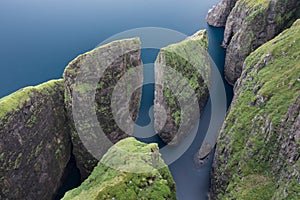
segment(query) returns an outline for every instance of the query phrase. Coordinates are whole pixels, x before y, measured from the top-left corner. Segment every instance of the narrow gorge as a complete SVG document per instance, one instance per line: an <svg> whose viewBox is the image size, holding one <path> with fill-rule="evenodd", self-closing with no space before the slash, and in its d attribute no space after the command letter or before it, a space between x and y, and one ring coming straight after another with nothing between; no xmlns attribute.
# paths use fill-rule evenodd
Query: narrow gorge
<svg viewBox="0 0 300 200"><path fill-rule="evenodd" d="M142 39L137 36L113 41L81 54L71 61L65 68L61 78L21 89L0 99L0 200L39 199L79 199L108 199L112 200L127 199L175 200L222 199L258 200L281 199L300 199L300 18L300 0L222 0L208 12L206 19L209 26L182 40L159 49L153 68L155 83L152 91L143 90L142 86L145 78L143 74ZM152 119L154 141L145 143L135 136L134 130L135 124L141 114L148 116L150 112L140 113L143 92L154 92L149 107L154 106ZM212 118L212 96L211 85L221 85L226 99L230 105L225 117L226 105L222 124L214 124L217 131L207 133L211 122L217 120ZM218 30L224 35L219 45L224 49L225 54L216 70L222 75L220 84L212 75L212 67L215 61L207 54L217 45L211 46L215 39L209 35ZM195 137L178 161L170 164L162 150L166 146L175 151L195 132ZM80 178L79 183L66 190L62 189L67 179L75 175L69 174L70 166L77 169L76 174ZM206 137L211 137L214 144L206 143ZM122 82L126 76L133 85ZM232 102L230 96L231 85L234 93ZM117 108L112 108L112 102L118 104ZM121 87L116 93L116 86ZM225 59L224 70L222 65Z"/></svg>

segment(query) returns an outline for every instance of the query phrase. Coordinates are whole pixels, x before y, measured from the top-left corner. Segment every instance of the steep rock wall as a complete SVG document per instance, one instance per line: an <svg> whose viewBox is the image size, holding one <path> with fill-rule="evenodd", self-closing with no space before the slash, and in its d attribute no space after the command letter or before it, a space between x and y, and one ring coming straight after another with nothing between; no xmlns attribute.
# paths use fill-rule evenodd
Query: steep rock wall
<svg viewBox="0 0 300 200"><path fill-rule="evenodd" d="M66 90L66 107L68 112L68 116L71 122L71 129L73 148L73 152L83 180L92 172L93 168L97 165L98 161L108 149L111 145L129 136L118 126L114 118L111 105L113 92L116 85L121 78L130 70L142 65L140 57L140 41L137 37L132 39L126 39L112 42L108 44L98 47L91 51L79 56L70 63L66 68L64 74L64 78ZM137 89L133 94L127 94L127 90L131 85L125 85L123 91L119 95L123 96L128 95L132 95L129 108L132 120L137 119L141 96L141 88ZM109 140L113 143L109 145L97 135L99 132L99 124ZM133 123L124 122L123 125L128 126L131 131L127 134L132 134L133 130ZM142 73L132 75L138 80L142 82ZM118 102L118 105L123 105L124 109L127 109L127 102ZM78 115L83 114L74 120L74 108ZM92 155L91 149L97 151L97 155ZM84 142L93 144L87 148ZM92 116L95 111L96 121ZM77 129L80 129L80 135ZM99 157L96 160L95 156Z"/></svg>
<svg viewBox="0 0 300 200"><path fill-rule="evenodd" d="M10 95L0 99L0 199L6 200L33 199L52 199L59 186L65 168L69 160L71 147L70 136L64 104L64 85L62 80L55 80L33 87L28 87L20 90Z"/></svg>
<svg viewBox="0 0 300 200"><path fill-rule="evenodd" d="M300 134L299 124L300 114L300 106L299 106L300 94L300 20L297 20L291 28L285 31L275 38L262 46L252 53L245 61L245 68L234 89L235 95L230 110L222 128L218 142L213 167L211 195L213 199L300 199L300 164L299 160L300 152L299 140Z"/></svg>
<svg viewBox="0 0 300 200"><path fill-rule="evenodd" d="M176 145L180 143L191 130L195 123L199 118L199 113L204 107L209 95L209 90L208 92L210 71L209 66L209 59L207 55L208 42L208 38L205 30L201 30L192 36L181 42L162 48L155 63L155 80L156 84L155 89L154 112L154 128L163 141L171 145ZM195 100L198 106L198 110L193 109L193 105L189 103L180 105L181 102L189 102L191 95L189 88L195 95ZM184 112L189 114L189 116L183 116Z"/></svg>
<svg viewBox="0 0 300 200"><path fill-rule="evenodd" d="M247 56L261 45L273 38L285 28L289 26L299 16L300 6L300 2L296 0L238 0L232 9L227 19L225 28L223 44L222 45L226 48L225 73L225 77L228 82L233 85L240 76L242 71L244 61ZM213 25L218 25L218 22L223 23L224 19L218 19L218 17L211 19L211 16L223 16L224 8L227 12L230 6L235 2L231 0L229 4L227 0L223 0L216 8L209 13L208 18L211 22L213 19L217 20L215 23L209 22ZM223 9L216 9L221 6Z"/></svg>

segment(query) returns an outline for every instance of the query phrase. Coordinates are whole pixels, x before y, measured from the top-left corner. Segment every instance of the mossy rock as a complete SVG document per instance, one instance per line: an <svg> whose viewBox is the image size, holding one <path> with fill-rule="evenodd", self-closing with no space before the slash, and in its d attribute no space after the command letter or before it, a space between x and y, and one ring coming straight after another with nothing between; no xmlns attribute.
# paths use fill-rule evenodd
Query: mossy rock
<svg viewBox="0 0 300 200"><path fill-rule="evenodd" d="M0 99L0 160L0 199L6 200L29 199L51 199L56 192L59 186L66 166L70 157L71 145L69 129L64 104L64 85L63 80L53 80L37 86L32 86L21 89L7 96Z"/></svg>
<svg viewBox="0 0 300 200"><path fill-rule="evenodd" d="M209 61L207 52L208 46L208 37L205 30L201 30L192 36L178 43L162 48L155 63L155 82L156 80L154 107L154 129L163 140L163 141L171 145L177 145L185 138L199 118L200 112L203 108L209 96L209 91L208 91L210 75ZM182 102L189 102L188 105L180 103L180 98ZM195 98L193 100L191 94L193 94ZM198 104L195 109L194 103ZM178 94L174 94L175 90Z"/></svg>
<svg viewBox="0 0 300 200"><path fill-rule="evenodd" d="M224 66L226 80L233 85L241 75L243 67L243 63L248 55L260 46L273 38L286 28L290 27L291 25L297 18L298 13L300 9L300 2L297 0L279 0L275 1L269 0L238 0L227 18L224 36L223 45L226 49L225 68ZM225 2L228 0L222 0Z"/></svg>
<svg viewBox="0 0 300 200"><path fill-rule="evenodd" d="M79 187L66 193L63 200L74 200L79 199L94 200L99 199L103 200L108 199L122 200L133 199L143 199L148 200L152 199L163 200L167 199L170 200L176 199L176 192L175 185L167 166L165 165L158 152L158 148L157 144L144 144L131 137L123 140L117 143L110 149L108 151L100 161L91 174Z"/></svg>
<svg viewBox="0 0 300 200"><path fill-rule="evenodd" d="M65 99L66 107L71 123L71 130L73 146L73 152L83 180L89 175L98 162L98 161L112 144L133 134L134 123L124 123L131 131L126 132L118 126L114 118L111 104L114 90L116 86L124 75L129 73L137 67L141 67L142 63L140 57L140 42L139 38L132 38L112 42L96 48L91 51L81 55L74 59L66 68L64 74L64 80L66 87ZM129 110L132 122L137 119L138 112L141 98L141 88L137 89L132 95L126 89L131 86L127 84L122 92L118 95L131 97L128 109L128 102L117 102L124 107L121 108ZM111 142L104 142L98 135L99 129L94 127L100 126L105 135ZM94 147L103 142L102 149L96 148L96 153L91 151ZM132 77L142 82L142 73ZM91 143L91 148L82 142ZM76 123L73 116L77 116ZM76 109L76 115L74 115Z"/></svg>
<svg viewBox="0 0 300 200"><path fill-rule="evenodd" d="M300 199L299 177L300 171L299 153L300 145L299 141L300 135L300 56L300 21L298 19L290 29L284 31L275 38L260 47L255 51L246 59L243 72L235 87L235 95L231 107L220 134L218 141L214 164L212 187L212 194L215 198L222 199Z"/></svg>

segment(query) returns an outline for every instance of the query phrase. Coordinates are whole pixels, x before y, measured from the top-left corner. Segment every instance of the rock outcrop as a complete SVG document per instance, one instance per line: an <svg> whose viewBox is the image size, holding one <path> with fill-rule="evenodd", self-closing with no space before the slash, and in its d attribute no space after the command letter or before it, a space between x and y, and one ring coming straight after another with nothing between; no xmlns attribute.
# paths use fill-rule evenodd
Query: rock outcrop
<svg viewBox="0 0 300 200"><path fill-rule="evenodd" d="M230 110L222 128L218 142L213 167L211 195L213 199L300 199L300 193L300 116L300 23L298 19L290 29L286 30L272 40L261 46L246 59L243 72L234 89L235 95Z"/></svg>
<svg viewBox="0 0 300 200"><path fill-rule="evenodd" d="M104 156L95 168L90 176L77 188L67 192L63 199L64 200L76 200L87 199L91 200L96 199L153 199L162 200L167 199L172 200L176 200L176 191L175 184L167 167L162 160L158 152L158 148L157 144L146 144L139 142L133 138L126 138L113 146ZM139 171L144 169L144 172Z"/></svg>
<svg viewBox="0 0 300 200"><path fill-rule="evenodd" d="M223 43L222 45L228 49L226 49L225 72L225 77L228 82L233 85L240 76L242 71L243 63L246 57L253 51L261 45L273 38L285 28L289 26L295 20L300 9L300 2L296 0L237 0L228 17L226 23ZM218 6L209 13L208 18L210 24L214 25L223 24L224 19L219 17L220 22L210 22L214 19L218 20L218 17L209 17L212 16L226 15L223 10L228 10L230 6L234 4L235 0L230 1L226 0L223 0Z"/></svg>
<svg viewBox="0 0 300 200"><path fill-rule="evenodd" d="M4 200L35 199L52 199L60 184L61 178L70 157L71 145L69 131L66 114L64 106L64 87L63 80L55 80L33 87L28 87L20 90L10 95L0 99L0 199Z"/></svg>
<svg viewBox="0 0 300 200"><path fill-rule="evenodd" d="M156 84L155 89L154 112L154 128L163 141L171 145L175 145L179 144L186 134L190 132L199 118L200 112L204 106L209 96L209 90L208 92L210 71L209 64L209 57L206 51L208 47L208 38L205 30L201 30L192 36L181 42L162 48L155 63L155 80Z"/></svg>
<svg viewBox="0 0 300 200"><path fill-rule="evenodd" d="M129 72L142 65L140 57L140 40L136 38L111 42L79 56L70 63L65 70L64 74L64 78L66 89L66 106L71 124L71 131L74 155L83 179L84 179L92 172L93 168L97 165L98 161L113 143L115 143L133 133L134 124L127 121L120 122L127 127L126 131L120 128L120 124L115 123L116 117L113 112L111 106L114 88L123 76L127 73L128 79L133 78L142 83L142 71L136 72ZM128 83L118 95L117 100L118 106L122 105L117 112L125 110L130 110L130 116L134 122L137 118L141 96L141 88L137 89L133 94L129 93L131 87ZM100 126L106 136L111 142L111 143L101 139L99 132ZM131 97L130 103L124 101L120 103L119 99L126 95ZM91 143L88 147L84 142ZM122 115L117 113L117 116Z"/></svg>
<svg viewBox="0 0 300 200"><path fill-rule="evenodd" d="M225 27L227 19L237 0L223 0L220 2L215 6L211 9L209 11L206 19L209 25L216 27Z"/></svg>

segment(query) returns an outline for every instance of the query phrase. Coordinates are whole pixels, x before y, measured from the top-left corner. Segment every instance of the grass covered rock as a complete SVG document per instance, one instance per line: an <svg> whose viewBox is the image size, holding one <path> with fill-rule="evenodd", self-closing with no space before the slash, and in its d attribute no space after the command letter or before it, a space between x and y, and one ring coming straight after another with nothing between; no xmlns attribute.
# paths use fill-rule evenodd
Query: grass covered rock
<svg viewBox="0 0 300 200"><path fill-rule="evenodd" d="M223 125L217 146L213 168L212 181L212 189L211 194L214 199L300 199L300 163L299 159L300 153L300 43L300 19L293 24L291 28L284 31L275 38L260 47L255 51L246 59L243 72L235 87L235 95L228 115Z"/></svg>
<svg viewBox="0 0 300 200"><path fill-rule="evenodd" d="M166 199L171 200L176 200L176 192L175 185L168 168L164 163L159 154L157 144L148 144L142 143L131 137L130 137L120 141L110 148L100 161L91 174L79 187L66 193L63 200L79 200L84 199L88 200L105 199L109 200L113 199L117 200L138 199L151 200L149 199L164 200Z"/></svg>

